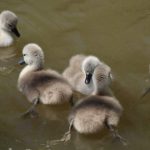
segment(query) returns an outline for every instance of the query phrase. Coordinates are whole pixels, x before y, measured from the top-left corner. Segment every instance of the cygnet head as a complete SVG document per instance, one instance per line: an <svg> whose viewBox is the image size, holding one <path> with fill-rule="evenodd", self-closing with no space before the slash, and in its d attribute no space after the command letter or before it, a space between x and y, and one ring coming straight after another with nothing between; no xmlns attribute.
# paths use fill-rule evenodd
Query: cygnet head
<svg viewBox="0 0 150 150"><path fill-rule="evenodd" d="M0 15L0 25L1 29L2 29L7 32L13 33L14 34L18 37L20 37L20 33L18 31L17 26L18 18L13 12L6 10L4 11L2 11Z"/></svg>
<svg viewBox="0 0 150 150"><path fill-rule="evenodd" d="M21 63L21 65L25 63L26 64L30 66L33 66L37 68L38 69L42 68L43 67L44 59L44 54L41 48L37 44L31 43L29 44L27 44L23 49L23 53L22 51L23 55L23 60L22 58L19 62L20 65Z"/></svg>
<svg viewBox="0 0 150 150"><path fill-rule="evenodd" d="M89 57L85 58L82 64L82 70L85 74L86 75L85 82L87 84L89 84L92 78L92 76L96 67L100 64L102 63L100 61L97 57L93 56L87 56Z"/></svg>

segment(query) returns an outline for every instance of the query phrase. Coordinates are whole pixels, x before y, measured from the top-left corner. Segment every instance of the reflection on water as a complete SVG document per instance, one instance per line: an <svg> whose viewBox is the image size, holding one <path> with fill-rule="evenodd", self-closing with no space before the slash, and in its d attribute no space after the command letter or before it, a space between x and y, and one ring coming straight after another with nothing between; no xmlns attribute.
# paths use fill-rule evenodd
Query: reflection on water
<svg viewBox="0 0 150 150"><path fill-rule="evenodd" d="M18 27L22 36L12 47L0 49L0 98L1 102L0 109L0 149L24 150L26 149L37 150L81 150L85 149L90 150L96 149L105 150L125 150L123 149L133 150L150 149L149 139L150 135L150 105L149 99L150 95L146 95L142 101L139 98L144 87L150 86L148 70L150 53L150 1L146 0L129 0L131 1L107 0L103 1L97 0L63 0L51 1L47 0L43 1L37 0L0 0L0 10L9 9L15 12L19 17ZM87 137L80 135L74 131L72 139L68 144L61 143L52 147L49 143L52 140L60 138L68 128L67 118L70 108L69 106L55 107L38 105L37 110L39 117L35 118L19 118L20 114L26 110L30 105L24 96L17 91L16 84L19 73L22 68L17 63L22 54L21 50L24 45L30 42L36 42L43 48L46 58L45 63L45 67L55 69L62 72L67 65L70 57L75 54L80 53L91 54L95 55L112 67L115 79L112 86L114 93L124 107L124 112L119 125L119 133L129 141L129 145L125 147L118 143L113 141L108 132L101 136Z"/></svg>
<svg viewBox="0 0 150 150"><path fill-rule="evenodd" d="M14 67L15 64L13 63L14 61L14 59L16 55L16 48L14 46L10 46L12 47L0 48L0 74L3 75L9 74L15 69L15 65Z"/></svg>
<svg viewBox="0 0 150 150"><path fill-rule="evenodd" d="M6 62L10 61L8 60L12 58L16 55L14 49L10 47L8 48L6 48L2 49L1 47L0 52L0 61Z"/></svg>

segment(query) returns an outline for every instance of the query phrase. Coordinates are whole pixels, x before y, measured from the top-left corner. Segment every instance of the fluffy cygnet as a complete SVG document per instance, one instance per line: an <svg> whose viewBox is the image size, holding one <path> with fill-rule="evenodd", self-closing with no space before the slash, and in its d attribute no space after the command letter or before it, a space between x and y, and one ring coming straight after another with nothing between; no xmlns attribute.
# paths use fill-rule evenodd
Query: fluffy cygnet
<svg viewBox="0 0 150 150"><path fill-rule="evenodd" d="M15 36L20 37L20 34L17 29L18 17L15 15L16 14L10 11L6 10L4 12L3 10L0 14L0 47L6 47L11 45L14 41L14 35L17 35Z"/></svg>
<svg viewBox="0 0 150 150"><path fill-rule="evenodd" d="M78 101L71 111L69 115L69 131L65 133L65 135L59 140L55 140L54 142L56 143L61 141L66 142L71 139L71 131L73 127L77 132L78 132L81 134L89 134L100 133L101 130L105 127L110 131L113 137L117 139L125 145L127 144L126 140L122 137L119 134L116 129L117 126L121 115L123 110L122 106L116 98L112 96L105 96L97 95L93 95L82 99L83 100Z"/></svg>
<svg viewBox="0 0 150 150"><path fill-rule="evenodd" d="M59 73L55 71L50 69L48 70L44 70L43 68L44 58L44 54L42 50L37 44L34 44L30 43L32 44L27 44L23 49L23 59L18 63L22 64L24 63L28 64L24 67L19 76L18 83L19 92L20 90L28 99L28 100L36 105L38 101L44 104L59 104L70 101L72 98L73 93L72 89L70 85Z"/></svg>
<svg viewBox="0 0 150 150"><path fill-rule="evenodd" d="M69 67L68 67L64 70L63 75L69 82L75 90L82 93L83 94L88 95L92 94L94 95L98 93L100 93L102 94L106 92L107 91L112 79L111 68L107 65L99 60L97 57L93 56L75 55L70 60L70 62Z"/></svg>
<svg viewBox="0 0 150 150"><path fill-rule="evenodd" d="M111 126L114 127L118 126L117 125L122 112L122 107L116 98L109 96L98 96L92 95L94 96L89 96L83 99L76 104L71 111L70 115L69 116L69 120L70 124L73 120L73 123L72 123L75 129L80 133L85 134L96 133L100 131L106 124L107 127Z"/></svg>

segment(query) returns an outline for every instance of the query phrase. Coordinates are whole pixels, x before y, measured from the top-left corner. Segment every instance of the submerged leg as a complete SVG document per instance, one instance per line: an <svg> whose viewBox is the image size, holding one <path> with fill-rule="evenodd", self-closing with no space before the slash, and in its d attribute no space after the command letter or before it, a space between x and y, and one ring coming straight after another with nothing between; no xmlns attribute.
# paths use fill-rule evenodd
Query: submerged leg
<svg viewBox="0 0 150 150"><path fill-rule="evenodd" d="M21 117L25 117L31 114L33 116L37 115L37 114L34 110L36 106L39 102L39 98L36 98L33 102L33 103L30 108L21 115Z"/></svg>
<svg viewBox="0 0 150 150"><path fill-rule="evenodd" d="M149 88L145 88L141 96L141 98L142 98L150 92L150 86Z"/></svg>
<svg viewBox="0 0 150 150"><path fill-rule="evenodd" d="M71 138L71 131L73 127L73 121L72 119L69 125L69 129L64 135L61 139L63 142L66 142L70 140Z"/></svg>
<svg viewBox="0 0 150 150"><path fill-rule="evenodd" d="M70 104L73 108L74 104L74 96L72 95L70 100L69 101Z"/></svg>
<svg viewBox="0 0 150 150"><path fill-rule="evenodd" d="M121 136L115 128L111 126L110 129L111 132L113 137L119 140L122 144L126 146L127 144L127 140Z"/></svg>
<svg viewBox="0 0 150 150"><path fill-rule="evenodd" d="M106 121L106 125L108 129L109 129L111 133L114 138L119 140L124 146L128 145L127 140L120 135L113 125L109 125Z"/></svg>
<svg viewBox="0 0 150 150"><path fill-rule="evenodd" d="M52 143L50 144L55 145L59 142L64 142L64 143L68 142L71 138L71 132L73 125L73 121L72 119L69 125L69 130L65 133L61 139L57 140L54 140L50 142Z"/></svg>

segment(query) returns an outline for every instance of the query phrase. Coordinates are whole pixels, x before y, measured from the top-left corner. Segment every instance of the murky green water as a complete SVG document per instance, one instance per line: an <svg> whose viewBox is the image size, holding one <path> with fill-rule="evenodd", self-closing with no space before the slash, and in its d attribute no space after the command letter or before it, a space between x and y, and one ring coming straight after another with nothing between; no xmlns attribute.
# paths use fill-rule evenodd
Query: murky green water
<svg viewBox="0 0 150 150"><path fill-rule="evenodd" d="M139 100L140 95L144 87L150 85L148 69L150 54L150 0L129 0L125 1L115 0L58 0L52 1L46 0L42 1L38 0L0 0L0 11L7 9L14 11L19 17L19 27L22 37L11 48L0 49L0 137L0 150L64 150L122 150L126 149L131 150L146 150L150 149L150 95L146 96L143 101ZM75 54L80 53L96 55L112 67L115 77L113 88L115 94L122 104L124 108L124 112L119 125L119 133L128 140L129 144L126 148L117 142L113 142L108 133L104 137L84 137L73 131L72 141L67 144L59 144L55 146L48 145L50 140L57 139L61 137L68 127L67 118L69 107L53 107L40 105L37 109L40 115L38 118L31 118L25 119L19 118L19 115L27 109L30 105L24 96L17 91L16 84L18 76L21 69L17 62L21 55L22 47L28 42L36 42L43 48L46 58L46 68L50 67L61 72L66 66L70 57Z"/></svg>

